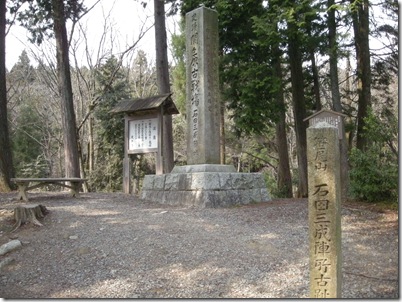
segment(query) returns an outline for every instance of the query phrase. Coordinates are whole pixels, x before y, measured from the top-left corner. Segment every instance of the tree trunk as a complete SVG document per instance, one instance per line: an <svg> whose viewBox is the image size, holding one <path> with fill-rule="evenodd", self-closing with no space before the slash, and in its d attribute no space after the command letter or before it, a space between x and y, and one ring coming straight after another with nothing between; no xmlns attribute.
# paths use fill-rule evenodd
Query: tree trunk
<svg viewBox="0 0 402 302"><path fill-rule="evenodd" d="M88 170L90 174L93 172L94 164L94 157L95 159L94 152L94 143L93 124L94 118L92 117L89 118L88 129L88 141L89 139L88 146Z"/></svg>
<svg viewBox="0 0 402 302"><path fill-rule="evenodd" d="M303 79L302 60L300 45L301 44L297 27L293 22L289 22L288 27L288 40L289 38L288 52L290 64L292 93L293 109L295 127L296 137L296 145L298 164L298 186L297 197L308 197L307 169L307 152L306 129L306 124L303 120L306 116L305 100L304 93L304 83Z"/></svg>
<svg viewBox="0 0 402 302"><path fill-rule="evenodd" d="M56 42L57 60L57 68L59 89L60 95L64 141L65 167L65 171L66 177L80 177L79 159L78 150L76 123L73 100L69 59L68 45L64 13L64 5L63 0L52 0L52 4L54 23L54 30Z"/></svg>
<svg viewBox="0 0 402 302"><path fill-rule="evenodd" d="M79 143L79 161L81 174L80 172L80 178L84 179L86 178L85 171L85 164L83 156L83 152L82 150L81 143ZM83 182L82 184L82 188L83 192L87 193L88 191L88 187L86 182Z"/></svg>
<svg viewBox="0 0 402 302"><path fill-rule="evenodd" d="M13 177L13 168L11 146L10 142L8 122L7 105L6 71L5 54L6 19L6 1L1 1L0 8L0 151L0 192L7 192L11 191L11 184L9 179Z"/></svg>
<svg viewBox="0 0 402 302"><path fill-rule="evenodd" d="M220 164L224 165L225 163L226 165L225 144L225 114L224 116L225 110L225 106L223 102L222 101L220 108L220 151Z"/></svg>
<svg viewBox="0 0 402 302"><path fill-rule="evenodd" d="M276 77L280 80L280 84L279 88L277 92L277 99L278 105L280 109L279 114L279 118L278 122L276 126L276 142L278 149L278 180L277 182L278 190L282 195L283 197L290 198L293 196L292 189L292 182L289 163L289 159L287 139L286 126L286 108L284 99L284 95L282 79L281 56L281 52L278 44L273 45L274 57L274 66Z"/></svg>
<svg viewBox="0 0 402 302"><path fill-rule="evenodd" d="M285 112L280 112L280 118L276 126L276 143L278 147L278 179L277 183L278 189L282 197L287 198L293 198L292 187L292 180L290 171L288 150L287 137L286 131Z"/></svg>
<svg viewBox="0 0 402 302"><path fill-rule="evenodd" d="M352 107L353 99L351 96L351 82L353 82L352 74L351 69L352 71L350 59L350 56L349 52L346 58L346 71L345 69L346 76L345 74L346 80L345 85L345 89L347 93L345 99L345 104L347 105L347 109ZM354 139L354 131L350 130L347 133L345 130L345 134L348 144L348 151L350 151L352 146L352 143ZM351 117L347 117L347 121L345 122L352 124L353 122L352 118Z"/></svg>
<svg viewBox="0 0 402 302"><path fill-rule="evenodd" d="M167 53L167 44L165 20L165 15L164 0L154 0L155 35L156 55L156 65L157 85L160 94L170 93L169 75ZM162 139L163 143L162 147L163 173L170 173L174 166L173 143L172 116L170 115L163 115L163 135Z"/></svg>
<svg viewBox="0 0 402 302"><path fill-rule="evenodd" d="M338 47L336 39L336 28L335 11L336 11L333 7L335 0L328 0L328 28L329 32L328 36L329 40L329 57L330 73L330 77L332 101L333 107L335 111L342 113L342 108L339 89L338 69L337 67L338 57L337 53L338 51Z"/></svg>
<svg viewBox="0 0 402 302"><path fill-rule="evenodd" d="M366 149L367 144L367 140L364 136L365 121L364 120L367 116L371 103L371 70L369 44L369 0L352 0L351 2L355 7L352 12L353 24L355 39L357 70L357 80L358 102L356 147L363 151Z"/></svg>
<svg viewBox="0 0 402 302"><path fill-rule="evenodd" d="M319 74L318 69L316 65L315 52L315 45L312 44L314 43L309 43L308 51L309 53L309 58L311 63L311 67L313 79L313 83L314 103L314 109L318 111L322 109L322 106L320 96ZM307 21L307 32L309 36L309 38L312 38L311 29L311 22L310 18L307 18L306 23Z"/></svg>
<svg viewBox="0 0 402 302"><path fill-rule="evenodd" d="M341 102L339 87L338 70L337 66L338 58L338 47L336 39L336 26L335 13L336 11L334 7L335 0L328 0L328 19L329 41L329 56L330 74L331 92L333 108L336 112L342 113L343 110ZM349 180L348 174L349 170L348 161L348 143L346 139L345 130L345 126L343 122L342 126L343 128L342 130L343 136L340 142L341 173L341 190L342 200L346 200L349 184Z"/></svg>
<svg viewBox="0 0 402 302"><path fill-rule="evenodd" d="M313 49L311 50L310 51L310 59L312 66L311 66L313 78L313 85L315 110L320 111L322 108L320 97L320 92L319 77L319 73L316 65L315 54Z"/></svg>
<svg viewBox="0 0 402 302"><path fill-rule="evenodd" d="M44 226L37 220L43 218L48 212L48 211L45 206L41 205L33 204L31 205L26 205L18 206L18 207L14 209L14 218L16 222L14 226L13 225L13 230L12 232L19 228L22 224L28 223L32 223L35 225L40 226Z"/></svg>

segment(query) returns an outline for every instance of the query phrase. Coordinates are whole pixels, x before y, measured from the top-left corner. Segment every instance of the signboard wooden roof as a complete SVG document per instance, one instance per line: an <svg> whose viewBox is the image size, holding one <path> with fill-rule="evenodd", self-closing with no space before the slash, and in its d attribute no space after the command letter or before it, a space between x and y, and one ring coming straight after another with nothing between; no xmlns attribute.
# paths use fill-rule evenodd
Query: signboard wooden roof
<svg viewBox="0 0 402 302"><path fill-rule="evenodd" d="M309 126L312 126L320 122L326 122L331 125L337 128L338 129L338 133L339 139L342 139L343 135L343 130L342 123L343 125L343 120L342 118L347 116L347 115L337 112L325 109L323 109L304 119L304 121L308 121L309 122Z"/></svg>
<svg viewBox="0 0 402 302"><path fill-rule="evenodd" d="M348 117L345 114L330 110L326 109L323 109L319 111L304 119L303 121L306 121L311 119L315 117L321 116L325 116L332 115L343 117Z"/></svg>
<svg viewBox="0 0 402 302"><path fill-rule="evenodd" d="M162 95L159 95L146 98L130 99L121 101L109 112L114 113L141 114L155 112L162 106L164 110L164 114L170 114L168 115L178 114L179 112L174 103L171 97L171 94L166 94Z"/></svg>

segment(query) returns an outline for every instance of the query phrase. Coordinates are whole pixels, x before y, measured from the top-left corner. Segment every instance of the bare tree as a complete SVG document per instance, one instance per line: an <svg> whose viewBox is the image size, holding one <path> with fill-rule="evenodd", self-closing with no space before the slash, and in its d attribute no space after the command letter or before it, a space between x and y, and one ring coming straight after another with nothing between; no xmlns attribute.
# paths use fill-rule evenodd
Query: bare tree
<svg viewBox="0 0 402 302"><path fill-rule="evenodd" d="M77 27L77 35L73 36L70 45L74 67L72 71L72 75L78 125L77 130L79 134L79 151L82 177L85 177L86 172L93 173L97 158L96 141L96 133L97 121L94 114L106 91L106 87L114 82L117 74L123 72L129 78L135 70L129 66L134 66L133 58L139 42L153 25L148 27L146 19L142 24L139 33L132 41L128 41L123 47L119 44L117 32L112 22L112 9L104 13L102 29L99 39L96 43L90 42L90 32L84 22L78 22ZM100 87L96 79L96 74L99 67L112 56L117 57L117 63L115 68L110 74L107 80L109 84L104 87ZM84 190L90 190L91 188L84 185ZM84 62L80 61L83 52ZM137 95L134 87L134 91L133 96ZM150 92L143 92L146 94Z"/></svg>

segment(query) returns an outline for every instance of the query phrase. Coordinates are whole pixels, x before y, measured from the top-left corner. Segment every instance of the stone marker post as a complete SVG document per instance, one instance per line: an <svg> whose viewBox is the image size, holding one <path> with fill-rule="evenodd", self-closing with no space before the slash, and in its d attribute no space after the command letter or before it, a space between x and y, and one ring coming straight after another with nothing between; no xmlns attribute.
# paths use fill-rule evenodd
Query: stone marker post
<svg viewBox="0 0 402 302"><path fill-rule="evenodd" d="M218 26L217 11L205 7L201 7L186 14L186 38L187 64L186 68L187 82L186 90L187 100L187 159L188 165L203 164L220 164L220 123L219 114L220 110L219 85Z"/></svg>
<svg viewBox="0 0 402 302"><path fill-rule="evenodd" d="M325 122L320 122L308 128L307 133L308 184L309 198L308 197L309 223L310 268L310 298L341 298L341 267L342 263L341 240L341 200L340 167L339 142L337 128Z"/></svg>

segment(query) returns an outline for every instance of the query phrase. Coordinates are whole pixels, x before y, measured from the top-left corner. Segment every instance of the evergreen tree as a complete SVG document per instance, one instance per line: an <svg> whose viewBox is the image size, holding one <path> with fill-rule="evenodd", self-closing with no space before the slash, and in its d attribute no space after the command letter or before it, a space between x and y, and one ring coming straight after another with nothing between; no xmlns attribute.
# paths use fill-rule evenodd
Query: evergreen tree
<svg viewBox="0 0 402 302"><path fill-rule="evenodd" d="M12 135L13 157L16 164L15 168L16 174L20 177L48 177L50 169L46 165L42 151L42 138L43 136L41 123L43 122L32 104L25 102L20 108L17 116L14 122L19 127L12 130Z"/></svg>
<svg viewBox="0 0 402 302"><path fill-rule="evenodd" d="M99 69L97 73L97 78L99 89L102 93L102 97L95 111L95 116L97 120L98 129L97 134L98 138L97 145L95 167L90 182L92 190L99 190L114 191L122 189L122 164L124 156L124 121L122 116L112 116L110 111L119 101L130 97L128 81L124 72L118 67L121 66L116 58L112 55Z"/></svg>

